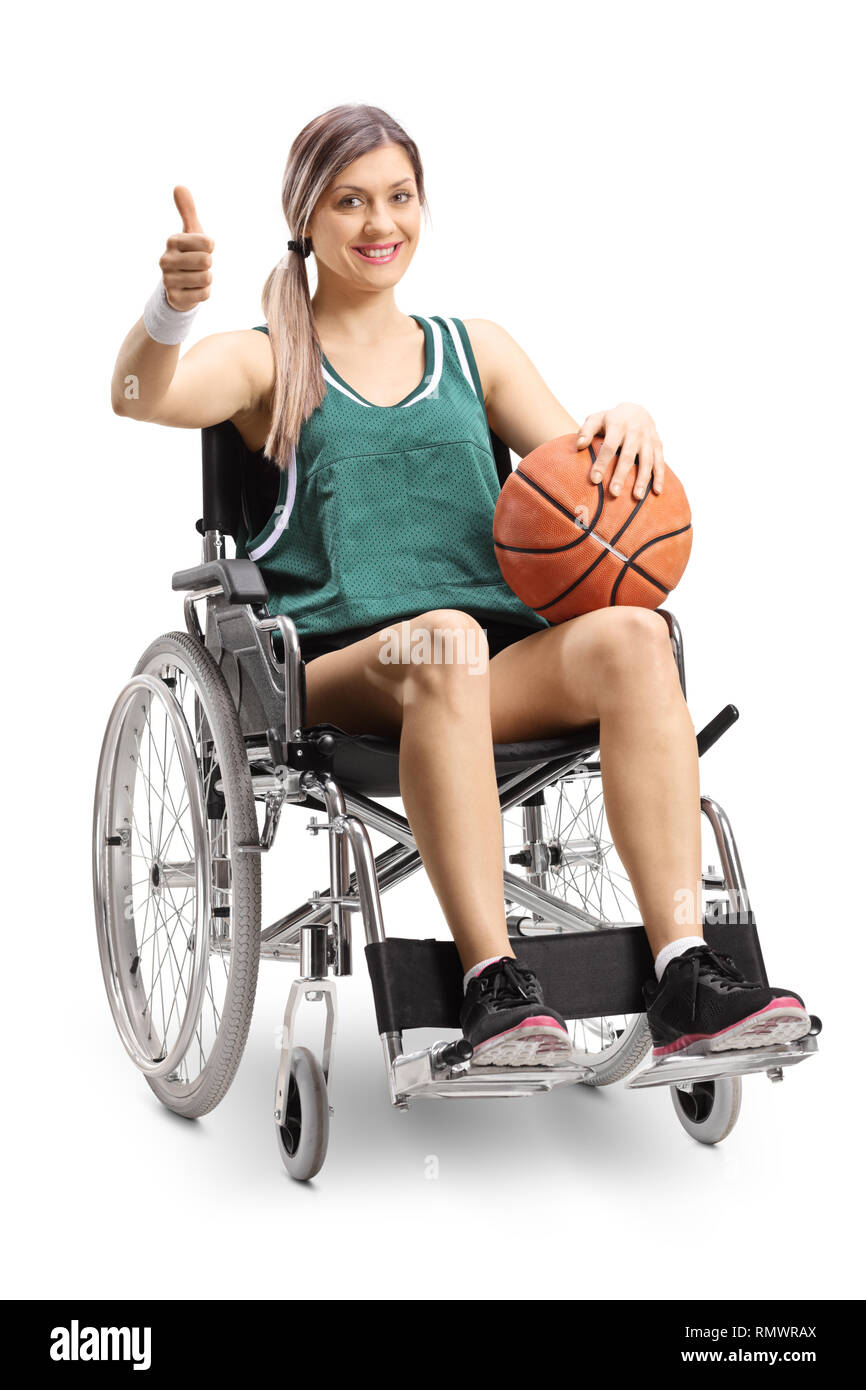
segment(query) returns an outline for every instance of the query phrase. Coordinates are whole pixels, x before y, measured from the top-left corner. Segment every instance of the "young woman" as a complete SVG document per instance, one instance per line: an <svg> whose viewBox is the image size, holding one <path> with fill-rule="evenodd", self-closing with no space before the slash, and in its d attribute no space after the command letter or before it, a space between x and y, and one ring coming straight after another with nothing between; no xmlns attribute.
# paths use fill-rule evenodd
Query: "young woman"
<svg viewBox="0 0 866 1390"><path fill-rule="evenodd" d="M179 346L200 303L210 295L213 240L202 231L189 190L174 189L184 231L169 237L160 263L162 280L120 349L111 390L115 412L164 425L199 429L231 418L250 451L262 450L281 471L279 503L259 535L241 538L237 552L257 560L268 584L270 610L294 617L306 665L307 721L400 738L400 791L416 843L466 969L462 1025L478 1064L554 1064L571 1050L563 1019L545 1004L536 978L514 957L505 926L500 812L492 744L554 736L598 720L604 799L610 830L638 902L656 966L644 995L656 1056L708 1037L715 1049L766 1045L803 1036L811 1025L799 995L750 982L703 942L698 758L695 731L680 685L665 621L652 610L618 605L553 626L517 599L499 574L492 543L492 520L498 486L487 425L521 457L555 436L579 434L578 449L602 434L596 481L619 452L609 491L663 489L662 444L648 411L630 402L590 416L579 427L511 336L495 322L403 314L394 294L417 249L426 196L417 146L388 114L375 107L346 104L315 118L294 140L283 179L283 207L292 240L263 288L264 326L204 337L179 360ZM468 255L479 230L467 211L458 238ZM393 623L416 658L394 660ZM317 291L310 297L308 255L316 258ZM684 926L681 909L684 888L693 910ZM451 660L417 654L442 653L446 633Z"/></svg>

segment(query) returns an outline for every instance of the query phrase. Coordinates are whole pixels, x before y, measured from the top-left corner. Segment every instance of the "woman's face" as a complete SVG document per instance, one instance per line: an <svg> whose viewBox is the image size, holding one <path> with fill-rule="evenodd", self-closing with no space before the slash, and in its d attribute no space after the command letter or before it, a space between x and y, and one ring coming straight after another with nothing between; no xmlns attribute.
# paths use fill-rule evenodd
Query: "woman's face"
<svg viewBox="0 0 866 1390"><path fill-rule="evenodd" d="M363 287L377 288L396 284L405 272L418 244L421 220L418 193L410 161L401 146L388 145L373 150L345 167L320 199L307 231L312 240L320 274L324 268ZM356 248L378 249L384 245L386 249L374 259Z"/></svg>

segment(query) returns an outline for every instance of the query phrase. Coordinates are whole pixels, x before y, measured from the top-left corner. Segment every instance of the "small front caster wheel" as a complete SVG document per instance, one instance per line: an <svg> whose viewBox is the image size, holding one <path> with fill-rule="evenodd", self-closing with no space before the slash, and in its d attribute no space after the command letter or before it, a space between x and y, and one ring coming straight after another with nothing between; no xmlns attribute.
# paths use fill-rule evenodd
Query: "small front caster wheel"
<svg viewBox="0 0 866 1390"><path fill-rule="evenodd" d="M687 1132L700 1143L711 1145L720 1142L731 1132L738 1118L741 1099L741 1078L736 1076L708 1081L694 1081L687 1089L674 1085L670 1087L671 1096L679 1121Z"/></svg>
<svg viewBox="0 0 866 1390"><path fill-rule="evenodd" d="M297 1047L293 1049L288 1082L286 1124L276 1124L278 1145L282 1160L290 1176L300 1181L309 1180L320 1171L326 1156L329 1133L329 1106L326 1080L321 1065L311 1051L304 1047Z"/></svg>

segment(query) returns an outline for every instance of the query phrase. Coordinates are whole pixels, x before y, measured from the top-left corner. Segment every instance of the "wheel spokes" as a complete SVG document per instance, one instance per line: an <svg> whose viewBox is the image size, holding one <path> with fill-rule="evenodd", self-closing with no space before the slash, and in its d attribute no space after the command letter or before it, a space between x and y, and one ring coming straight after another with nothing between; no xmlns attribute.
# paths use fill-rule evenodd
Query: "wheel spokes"
<svg viewBox="0 0 866 1390"><path fill-rule="evenodd" d="M597 920L599 927L639 925L641 914L607 828L600 774L577 775L552 784L543 791L544 806L522 808L518 806L504 814L503 821L514 834L513 847L504 835L504 858L507 866L509 848L524 849L532 863L540 848L541 859L550 858L546 875L548 890ZM574 1024L574 1046L595 1064L624 1048L642 1025L641 1014L576 1020ZM534 835L541 839L542 845L530 843ZM571 787L580 789L572 796Z"/></svg>
<svg viewBox="0 0 866 1390"><path fill-rule="evenodd" d="M168 1081L187 1086L200 1074L216 1041L230 976L232 887L230 857L224 852L230 841L227 809L223 803L221 818L204 822L202 841L195 828L196 804L207 808L218 764L210 743L205 709L188 674L169 664L160 668L189 730L200 788L193 797L170 718L164 705L147 690L135 713L145 715L134 739L130 738L132 769L129 774L130 826L131 841L126 862L140 866L127 884L129 942L125 955L136 957L136 978L129 986L129 1005L156 1053L167 1058L183 1026L191 999L196 957L196 925L199 914L196 843L207 845L207 873L213 907L220 908L220 917L211 917L203 924L205 960L201 1001L188 1046Z"/></svg>

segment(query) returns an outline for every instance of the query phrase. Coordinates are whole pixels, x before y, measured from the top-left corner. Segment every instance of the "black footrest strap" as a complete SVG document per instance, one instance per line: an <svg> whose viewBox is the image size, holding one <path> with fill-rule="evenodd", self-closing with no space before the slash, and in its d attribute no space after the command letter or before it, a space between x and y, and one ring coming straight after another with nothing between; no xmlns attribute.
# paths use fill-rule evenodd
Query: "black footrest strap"
<svg viewBox="0 0 866 1390"><path fill-rule="evenodd" d="M653 958L643 927L636 926L543 937L510 938L516 956L537 974L546 1002L568 1019L644 1013L642 985L653 976ZM379 1033L419 1027L458 1028L464 971L453 941L394 939L366 945L365 953L371 978ZM747 979L768 983L753 916L748 920L704 923L704 936L709 946L730 956Z"/></svg>

